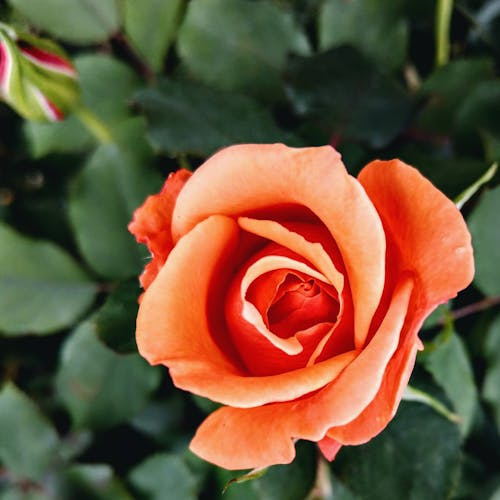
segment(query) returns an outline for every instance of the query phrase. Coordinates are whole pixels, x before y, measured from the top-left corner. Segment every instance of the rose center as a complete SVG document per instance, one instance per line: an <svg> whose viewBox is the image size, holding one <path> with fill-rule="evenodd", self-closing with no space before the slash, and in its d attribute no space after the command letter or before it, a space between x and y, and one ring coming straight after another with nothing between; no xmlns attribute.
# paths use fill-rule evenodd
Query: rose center
<svg viewBox="0 0 500 500"><path fill-rule="evenodd" d="M275 335L281 338L288 338L317 324L327 322L332 323L336 321L339 311L339 305L336 291L330 285L300 273L289 271L283 276L285 270L275 270L261 277L271 282L279 283L269 301L265 304L253 302L251 298L253 294L252 287L260 284L255 282L250 288L247 297L259 310L269 330Z"/></svg>

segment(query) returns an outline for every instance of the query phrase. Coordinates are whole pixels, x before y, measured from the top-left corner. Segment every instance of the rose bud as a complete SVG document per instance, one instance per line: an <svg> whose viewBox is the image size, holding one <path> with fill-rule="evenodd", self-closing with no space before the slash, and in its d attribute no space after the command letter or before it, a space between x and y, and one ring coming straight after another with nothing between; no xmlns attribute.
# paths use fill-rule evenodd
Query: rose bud
<svg viewBox="0 0 500 500"><path fill-rule="evenodd" d="M294 443L298 438L317 442L326 457L332 460L341 446L365 443L384 429L395 414L413 368L417 351L423 347L418 335L422 323L438 304L448 301L471 282L474 270L470 234L457 207L413 167L398 160L370 162L355 179L347 173L340 156L331 146L299 149L278 145L239 145L220 150L192 174L182 169L169 177L160 193L149 197L128 226L139 242L147 244L153 256L140 280L145 290L140 303L136 329L139 352L151 363L167 366L175 386L223 404L202 423L190 445L192 451L204 459L229 469L257 468L292 462L295 455Z"/></svg>
<svg viewBox="0 0 500 500"><path fill-rule="evenodd" d="M80 93L75 69L61 48L52 41L34 36L17 30L0 22L0 96L21 115L28 120L43 121L55 121L63 119L65 114L76 107L80 101Z"/></svg>

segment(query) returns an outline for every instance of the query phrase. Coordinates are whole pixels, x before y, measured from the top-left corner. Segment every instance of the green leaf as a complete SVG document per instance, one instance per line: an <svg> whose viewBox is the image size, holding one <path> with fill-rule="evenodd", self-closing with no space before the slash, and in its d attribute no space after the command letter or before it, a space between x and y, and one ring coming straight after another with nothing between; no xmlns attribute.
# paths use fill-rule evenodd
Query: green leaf
<svg viewBox="0 0 500 500"><path fill-rule="evenodd" d="M49 494L42 491L26 491L26 488L24 484L19 484L0 491L0 500L54 500L54 497Z"/></svg>
<svg viewBox="0 0 500 500"><path fill-rule="evenodd" d="M12 384L6 383L0 393L0 458L7 469L20 478L27 478L33 480L39 480L57 459L57 450L59 443L59 439L55 430L48 420L43 416L33 401Z"/></svg>
<svg viewBox="0 0 500 500"><path fill-rule="evenodd" d="M500 385L500 316L499 314L489 328L485 343L485 353L487 360L487 368L482 389L482 394L485 400L491 405L496 421L497 428L500 432L500 393L499 389Z"/></svg>
<svg viewBox="0 0 500 500"><path fill-rule="evenodd" d="M45 334L59 330L70 325L85 312L94 299L96 287L66 252L49 242L32 240L19 234L5 224L0 223L0 305L0 330L11 335L20 335L28 333Z"/></svg>
<svg viewBox="0 0 500 500"><path fill-rule="evenodd" d="M291 52L304 55L309 53L309 44L304 34L294 20L291 12L268 1L249 2L244 0L193 0L189 3L186 16L178 35L178 50L183 61L191 72L206 83L223 89L240 91L256 95L272 97L279 94L281 88L280 73L284 66L287 54Z"/></svg>
<svg viewBox="0 0 500 500"><path fill-rule="evenodd" d="M142 122L132 121L128 122L125 136L118 145L110 144L100 146L88 160L82 170L75 179L69 197L69 214L79 248L91 268L104 277L118 279L122 279L138 275L145 264L145 251L137 244L127 228L134 211L150 193L157 192L162 182L156 173L148 167L150 160L146 146L142 141ZM128 153L133 150L133 155Z"/></svg>
<svg viewBox="0 0 500 500"><path fill-rule="evenodd" d="M303 500L311 490L313 486L316 474L316 466L318 453L316 444L304 441L301 441L296 444L296 456L293 462L288 465L278 465L270 467L265 475L261 478L253 483L260 500Z"/></svg>
<svg viewBox="0 0 500 500"><path fill-rule="evenodd" d="M134 97L145 113L148 120L148 136L154 148L175 155L187 153L203 156L207 156L222 147L236 143L251 142L261 143L280 142L297 143L292 135L280 130L273 120L269 112L251 99L240 95L227 93L189 82L164 81L158 88L149 88L141 91Z"/></svg>
<svg viewBox="0 0 500 500"><path fill-rule="evenodd" d="M500 81L494 80L481 82L465 97L458 111L456 119L456 127L461 138L469 135L473 132L477 133L486 131L498 135L500 134L500 124L496 118L500 113Z"/></svg>
<svg viewBox="0 0 500 500"><path fill-rule="evenodd" d="M337 477L332 482L341 481L353 495L344 494L341 498L372 499L397 500L405 499L412 500L442 499L450 498L457 482L460 462L460 437L458 427L442 417L426 406L413 403L402 403L395 418L381 434L365 445L352 447L344 446L331 466Z"/></svg>
<svg viewBox="0 0 500 500"><path fill-rule="evenodd" d="M481 290L484 293L491 296L500 295L500 267L493 264L500 262L500 233L498 230L498 216L500 213L500 187L496 187L495 189L487 190L483 193L477 206L468 219L468 223L474 245L476 270L475 279L475 283Z"/></svg>
<svg viewBox="0 0 500 500"><path fill-rule="evenodd" d="M196 482L193 475L187 466L181 458L173 454L162 453L151 456L142 462L131 471L129 475L129 480L135 488L152 500L194 500L198 498L196 490Z"/></svg>
<svg viewBox="0 0 500 500"><path fill-rule="evenodd" d="M62 471L58 476L54 478L55 487L58 494L57 498L72 499L111 500L132 500L133 497L128 493L109 465L103 464L76 464L70 466Z"/></svg>
<svg viewBox="0 0 500 500"><path fill-rule="evenodd" d="M276 465L268 468L266 472L262 477L245 482L231 485L224 494L224 499L233 500L304 500L313 487L316 474L317 446L311 442L299 441L296 446L297 455L293 462L287 465ZM235 471L226 471L219 468L217 471L219 482L221 488L238 475Z"/></svg>
<svg viewBox="0 0 500 500"><path fill-rule="evenodd" d="M24 121L23 126L24 134L29 145L30 153L33 158L39 158L51 153L67 153L85 151L92 142L91 135L83 126L76 116L72 115L62 121L56 122L44 122Z"/></svg>
<svg viewBox="0 0 500 500"><path fill-rule="evenodd" d="M330 136L336 137L336 142L346 140L362 141L375 148L383 147L393 140L401 132L410 116L412 104L408 95L395 81L385 76L371 63L355 50L348 47L341 47L307 58L297 58L291 61L288 71L289 93L297 113L317 124L328 132Z"/></svg>
<svg viewBox="0 0 500 500"><path fill-rule="evenodd" d="M426 98L427 102L424 108L420 113L417 120L417 126L429 132L444 134L449 133L453 130L457 113L463 102L474 89L482 82L492 79L494 75L494 60L482 58L480 59L457 59L435 70L423 83L419 92L421 98Z"/></svg>
<svg viewBox="0 0 500 500"><path fill-rule="evenodd" d="M322 50L330 49L346 44L354 46L375 62L385 68L392 70L401 67L405 60L408 41L408 25L405 19L400 16L401 1L373 0L352 0L348 2L344 0L327 0L322 3L319 15L319 43Z"/></svg>
<svg viewBox="0 0 500 500"><path fill-rule="evenodd" d="M147 365L145 361L137 355L119 355L109 349L98 341L94 324L89 321L79 326L67 340L63 347L56 383L58 395L70 413L75 427L106 428L128 421L144 408L151 392L158 386L160 374L157 370Z"/></svg>
<svg viewBox="0 0 500 500"><path fill-rule="evenodd" d="M445 329L422 354L421 358L425 367L433 377L436 382L442 387L446 395L452 403L456 412L461 418L460 429L463 436L467 436L471 428L478 401L478 396L471 364L466 349L462 340L453 330L451 323Z"/></svg>
<svg viewBox="0 0 500 500"><path fill-rule="evenodd" d="M130 96L140 85L140 79L128 65L108 55L91 53L78 56L74 62L81 79L83 102L104 121L109 124L116 124L129 117L128 100Z"/></svg>
<svg viewBox="0 0 500 500"><path fill-rule="evenodd" d="M117 0L43 0L43 2L30 0L7 0L14 8L32 24L39 29L43 30L55 37L71 43L82 44L98 43L104 41L119 29L119 9Z"/></svg>
<svg viewBox="0 0 500 500"><path fill-rule="evenodd" d="M137 348L135 340L135 331L136 319L138 308L138 298L140 291L138 282L135 277L133 280L121 283L112 292L107 298L105 303L98 311L94 317L97 333L101 341L110 348L120 353L125 353L136 352Z"/></svg>
<svg viewBox="0 0 500 500"><path fill-rule="evenodd" d="M133 45L155 72L161 70L164 58L170 45L173 41L184 5L184 0L171 0L167 1L161 0L124 0L124 22L125 31ZM161 29L154 29L153 26L161 26Z"/></svg>

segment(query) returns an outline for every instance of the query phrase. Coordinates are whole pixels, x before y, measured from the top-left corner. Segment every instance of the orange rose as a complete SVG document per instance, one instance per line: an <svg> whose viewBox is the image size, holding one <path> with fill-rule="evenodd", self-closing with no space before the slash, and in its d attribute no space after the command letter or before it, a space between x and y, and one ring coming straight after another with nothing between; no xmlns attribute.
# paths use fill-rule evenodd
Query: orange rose
<svg viewBox="0 0 500 500"><path fill-rule="evenodd" d="M140 352L150 363L166 365L176 386L225 405L204 420L191 443L191 450L204 459L229 469L246 469L293 461L295 439L317 441L325 456L332 460L340 446L365 443L381 431L394 416L421 344L417 334L427 314L468 285L473 277L473 260L469 232L456 206L413 168L397 160L371 162L355 179L347 173L338 153L330 147L294 149L279 145L234 145L215 154L191 176L184 169L170 176L159 195L150 196L135 214L129 230L152 251L153 258L140 279L145 289L137 320L137 341Z"/></svg>

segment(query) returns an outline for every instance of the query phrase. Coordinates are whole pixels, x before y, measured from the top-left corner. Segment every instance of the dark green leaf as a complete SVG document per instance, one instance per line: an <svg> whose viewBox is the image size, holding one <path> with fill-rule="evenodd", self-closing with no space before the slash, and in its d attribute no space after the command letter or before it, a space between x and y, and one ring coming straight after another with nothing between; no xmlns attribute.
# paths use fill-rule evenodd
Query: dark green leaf
<svg viewBox="0 0 500 500"><path fill-rule="evenodd" d="M196 494L196 482L190 470L180 457L172 454L163 453L151 456L134 468L129 475L130 482L141 492L148 495L147 498L154 500L189 500L198 498Z"/></svg>
<svg viewBox="0 0 500 500"><path fill-rule="evenodd" d="M59 396L71 414L74 425L78 427L103 428L125 422L135 416L146 405L149 395L158 386L160 374L157 369L151 367L137 355L119 355L99 343L93 322L86 322L79 326L64 344L59 370L57 374L57 388Z"/></svg>
<svg viewBox="0 0 500 500"><path fill-rule="evenodd" d="M0 330L12 335L31 333L44 334L59 330L71 324L84 313L94 299L96 287L66 252L49 242L32 240L19 234L6 225L0 223L0 307Z"/></svg>
<svg viewBox="0 0 500 500"><path fill-rule="evenodd" d="M124 353L136 352L137 350L135 339L135 327L138 308L138 298L140 290L137 278L130 281L121 283L117 287L108 297L105 303L97 313L94 318L94 320L99 338L109 347L117 352Z"/></svg>
<svg viewBox="0 0 500 500"><path fill-rule="evenodd" d="M500 262L500 233L498 230L498 216L500 213L500 187L485 191L475 209L468 220L474 246L476 267L475 282L480 289L487 295L500 295L500 266L491 264Z"/></svg>
<svg viewBox="0 0 500 500"><path fill-rule="evenodd" d="M33 158L38 158L42 157L50 153L55 153L78 152L83 151L92 143L92 139L88 129L87 131L75 115L73 115L60 122L35 122L25 121L23 125L24 133L29 144L30 152Z"/></svg>
<svg viewBox="0 0 500 500"><path fill-rule="evenodd" d="M282 141L290 143L296 142L295 138L278 128L268 111L249 98L239 95L214 90L207 87L187 82L164 81L158 88L141 90L136 96L136 100L145 111L149 124L148 137L155 148L173 155L189 153L205 157L220 148L234 143L251 142L265 143Z"/></svg>
<svg viewBox="0 0 500 500"><path fill-rule="evenodd" d="M269 467L263 477L239 484L232 484L225 493L223 498L251 500L304 500L313 487L316 474L317 446L311 442L301 441L296 444L297 456L290 465L278 465ZM218 470L219 484L223 487L229 480L242 475L231 471Z"/></svg>
<svg viewBox="0 0 500 500"><path fill-rule="evenodd" d="M414 403L403 403L399 409L396 417L382 433L366 445L342 448L332 466L336 476L333 481L339 480L354 494L356 499L413 500L443 499L450 498L458 478L460 459L460 436L458 427L442 417L426 406ZM349 495L341 498L353 498Z"/></svg>
<svg viewBox="0 0 500 500"><path fill-rule="evenodd" d="M119 9L117 0L43 0L43 2L30 0L7 0L15 8L32 24L56 37L72 43L83 44L100 42L105 40L119 29Z"/></svg>
<svg viewBox="0 0 500 500"><path fill-rule="evenodd" d="M111 124L118 123L129 116L128 103L128 98L139 86L140 80L130 66L108 55L91 53L82 55L75 59L75 65L81 79L83 102L103 120Z"/></svg>
<svg viewBox="0 0 500 500"><path fill-rule="evenodd" d="M345 46L307 58L297 58L291 61L288 71L289 92L297 113L320 124L337 142L351 139L365 142L376 148L383 147L393 140L404 128L412 110L412 104L410 98L396 82L383 75L375 66L353 49Z"/></svg>
<svg viewBox="0 0 500 500"><path fill-rule="evenodd" d="M41 413L33 401L12 384L7 383L0 392L0 459L11 473L21 478L27 478L38 481L57 460L57 448L59 444L59 438L53 426Z"/></svg>
<svg viewBox="0 0 500 500"><path fill-rule="evenodd" d="M453 61L439 68L425 80L420 90L420 96L429 100L418 118L418 126L429 132L445 134L453 130L457 112L465 99L480 83L491 79L494 74L494 62L489 59L463 59Z"/></svg>
<svg viewBox="0 0 500 500"><path fill-rule="evenodd" d="M481 82L469 93L463 101L458 111L456 119L456 127L460 137L464 139L473 132L477 133L486 131L499 136L500 134L500 124L496 117L500 114L500 81L496 80Z"/></svg>
<svg viewBox="0 0 500 500"><path fill-rule="evenodd" d="M132 500L133 498L126 490L123 485L116 476L110 466L105 464L75 464L62 471L54 480L57 493L57 498L82 500L86 499L99 500Z"/></svg>
<svg viewBox="0 0 500 500"><path fill-rule="evenodd" d="M307 39L294 20L292 13L268 1L249 2L244 0L193 0L189 4L186 16L179 33L178 45L180 56L191 72L207 83L223 89L240 91L256 95L273 96L280 91L280 73L286 60L287 53L292 52L305 55L310 51Z"/></svg>
<svg viewBox="0 0 500 500"><path fill-rule="evenodd" d="M326 0L321 7L319 18L319 37L321 49L325 50L347 44L354 46L379 65L391 70L401 67L405 59L408 39L408 26L406 20L400 16L401 0L390 1L384 0L355 0L348 2L344 0Z"/></svg>
<svg viewBox="0 0 500 500"><path fill-rule="evenodd" d="M467 436L471 428L477 404L477 390L474 379L472 368L466 349L462 340L453 330L447 331L445 330L423 354L422 359L425 367L432 375L437 384L441 386L452 403L455 411L461 418L460 428L463 436Z"/></svg>
<svg viewBox="0 0 500 500"><path fill-rule="evenodd" d="M184 7L184 0L140 0L125 0L124 7L125 31L134 46L155 72L160 70L168 48L173 39L178 26L181 12ZM161 26L161 29L151 29L154 25Z"/></svg>
<svg viewBox="0 0 500 500"><path fill-rule="evenodd" d="M126 124L134 126L128 131L132 134L126 146L110 144L99 147L76 178L72 186L69 201L69 214L78 244L86 261L97 273L109 278L126 278L139 275L146 262L143 248L139 247L127 229L127 225L131 220L133 212L143 202L147 195L157 191L160 185L160 180L155 172L147 167L149 161L147 151L141 152L141 128L136 128L134 122ZM127 150L133 150L135 157Z"/></svg>
<svg viewBox="0 0 500 500"><path fill-rule="evenodd" d="M486 374L483 385L482 391L484 399L492 406L499 432L500 430L500 343L500 314L495 320L490 327L486 338L485 347L485 353L488 363Z"/></svg>

